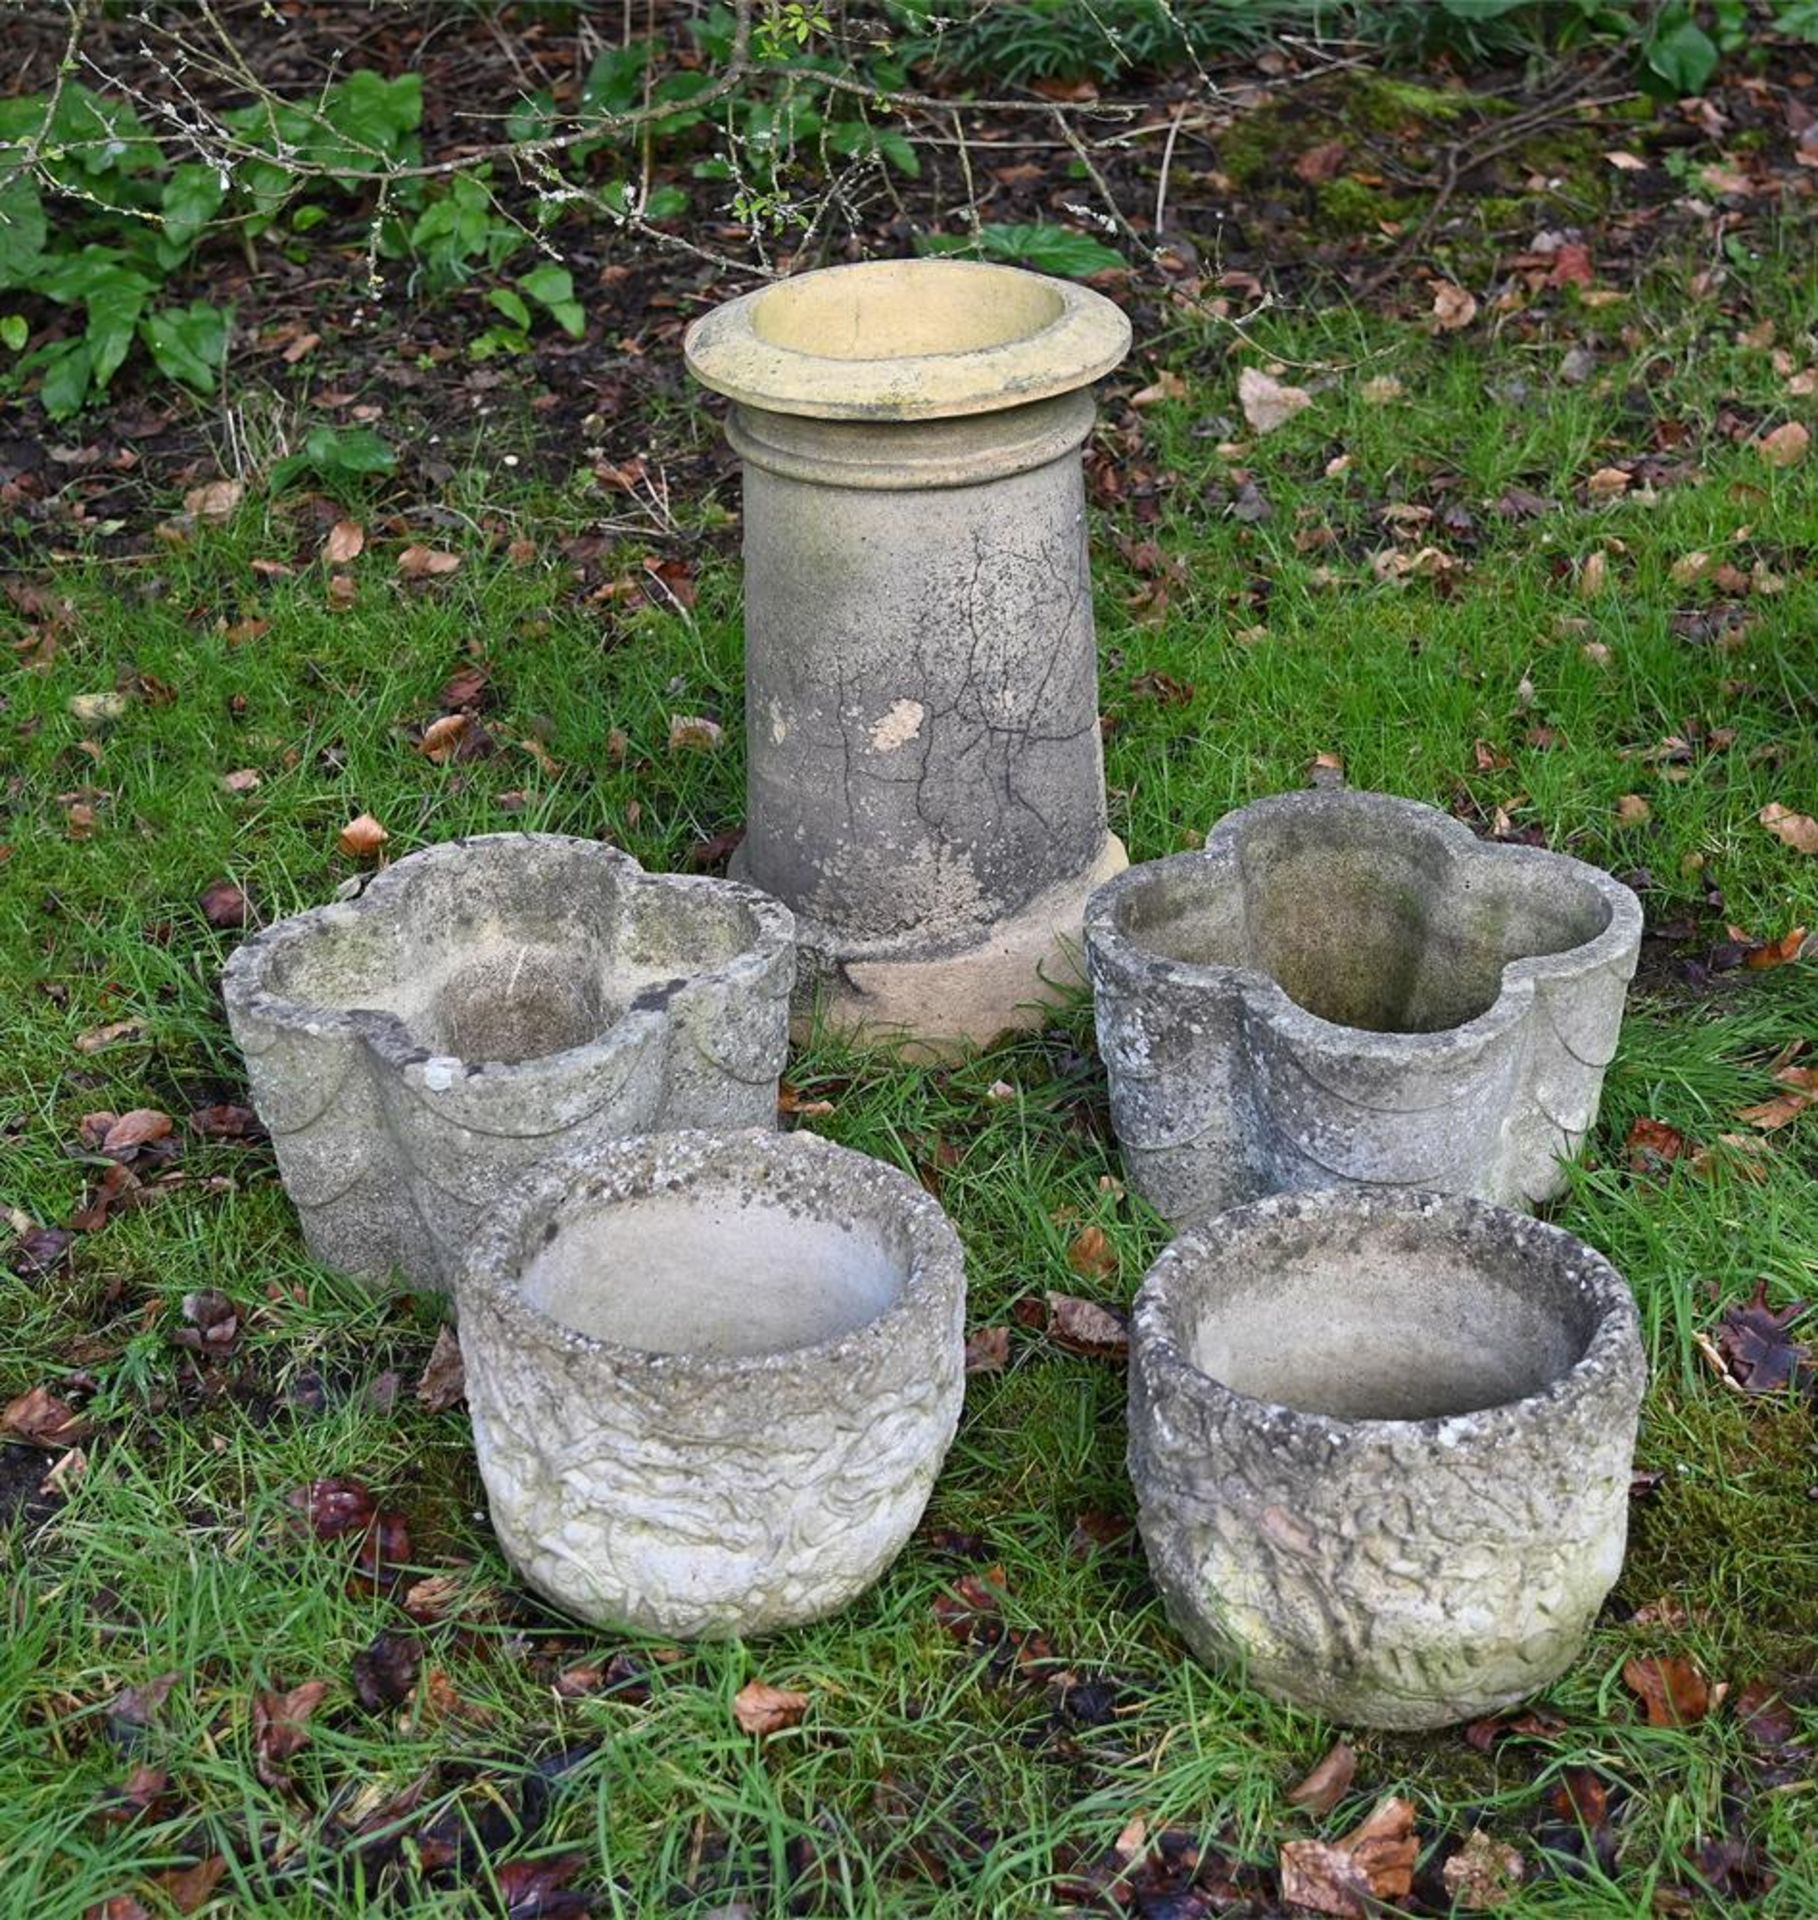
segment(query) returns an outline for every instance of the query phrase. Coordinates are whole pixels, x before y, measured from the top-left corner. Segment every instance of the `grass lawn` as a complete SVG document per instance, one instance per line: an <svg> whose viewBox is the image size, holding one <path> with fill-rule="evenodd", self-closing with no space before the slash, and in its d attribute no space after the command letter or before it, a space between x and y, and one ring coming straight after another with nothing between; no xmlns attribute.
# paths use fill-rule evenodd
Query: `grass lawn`
<svg viewBox="0 0 1818 1920"><path fill-rule="evenodd" d="M1793 235L1751 266L1743 316L1688 299L1677 265L1612 306L1446 334L1353 312L1266 313L1244 332L1192 317L1144 343L1100 430L1122 498L1100 484L1095 529L1112 822L1138 860L1189 846L1225 811L1340 755L1348 781L1424 799L1636 877L1653 929L1598 1130L1557 1219L1614 1258L1640 1297L1652 1366L1628 1565L1582 1661L1540 1704L1548 1717L1499 1738L1354 1736L1354 1784L1318 1817L1285 1798L1336 1735L1194 1665L1166 1625L1129 1532L1120 1368L1058 1350L1013 1311L1051 1288L1124 1307L1165 1235L1119 1184L1087 1006L953 1067L927 1070L824 1044L789 1066L805 1124L935 1184L966 1243L973 1327L1009 1326L1009 1365L970 1378L963 1426L922 1531L877 1590L838 1619L758 1645L683 1649L578 1630L516 1591L485 1523L464 1410L428 1411L413 1393L441 1318L436 1301L377 1297L310 1265L264 1146L198 1134L186 1116L245 1097L216 985L233 940L199 905L217 881L242 888L258 925L329 897L362 870L336 835L369 811L394 857L450 835L518 827L608 836L654 867L679 865L741 817L739 575L727 529L737 490L649 513L593 482L524 485L535 421L479 426L441 500L263 493L126 563L73 550L27 577L0 624L18 648L1 709L0 1192L17 1233L66 1224L110 1166L84 1115L162 1110L181 1149L140 1148L130 1191L65 1252L26 1236L2 1252L0 1401L46 1385L89 1423L82 1472L24 1446L0 1451L6 1630L0 1641L0 1914L67 1920L90 1912L470 1913L647 1915L1148 1913L1275 1912L1279 1844L1347 1833L1388 1793L1415 1805L1423 1911L1448 1910L1439 1870L1476 1827L1519 1851L1525 1878L1505 1913L1818 1912L1818 1793L1798 1742L1818 1740L1818 1434L1799 1388L1749 1395L1718 1370L1722 1316L1756 1291L1785 1308L1818 1287L1818 1118L1765 1129L1741 1119L1818 1029L1818 965L1737 963L1818 918L1818 862L1757 823L1763 807L1818 811L1818 456L1776 468L1757 436L1812 409L1787 383L1814 359L1810 247ZM1730 1692L1689 1725L1650 1725L1623 1668L1672 1658ZM357 1480L391 1516L381 1536L317 1538L286 1497L319 1479ZM1314 404L1263 439L1243 431L1234 375L1277 355ZM455 673L485 673L468 756L433 762L418 743ZM753 1677L812 1696L800 1725L762 1741L734 1725L730 1700ZM338 514L366 531L339 604L317 552ZM326 1689L287 1740L257 1700L320 1681ZM720 750L670 749L674 714L723 719ZM454 571L411 579L397 557L413 541L459 556ZM705 409L658 423L672 450L717 431ZM1205 1854L1197 1893L1169 1880L1180 1835ZM131 696L105 726L68 703L122 688ZM1561 359L1588 336L1597 359L1575 384Z"/></svg>

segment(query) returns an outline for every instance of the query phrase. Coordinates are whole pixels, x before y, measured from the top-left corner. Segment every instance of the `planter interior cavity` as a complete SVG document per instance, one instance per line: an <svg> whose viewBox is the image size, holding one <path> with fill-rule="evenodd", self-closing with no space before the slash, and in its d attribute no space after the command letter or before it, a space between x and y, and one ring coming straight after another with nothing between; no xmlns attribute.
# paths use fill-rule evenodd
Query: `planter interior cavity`
<svg viewBox="0 0 1818 1920"><path fill-rule="evenodd" d="M1198 1656L1278 1698L1357 1725L1433 1727L1499 1710L1550 1682L1572 1662L1622 1563L1630 1470L1644 1376L1636 1308L1625 1284L1601 1256L1553 1226L1457 1196L1343 1191L1277 1197L1222 1215L1176 1240L1147 1276L1133 1313L1129 1460L1149 1562L1175 1623Z"/></svg>
<svg viewBox="0 0 1818 1920"><path fill-rule="evenodd" d="M358 898L283 921L239 948L223 978L230 1020L313 1255L326 1264L378 1279L396 1267L414 1285L442 1286L472 1227L530 1164L564 1143L685 1126L771 1123L794 964L790 915L755 891L726 881L646 875L631 858L597 843L555 835L504 834L436 845L381 872Z"/></svg>
<svg viewBox="0 0 1818 1920"><path fill-rule="evenodd" d="M1414 1185L1528 1207L1563 1190L1562 1167L1593 1123L1639 945L1641 913L1631 891L1592 866L1541 850L1484 843L1439 811L1381 794L1308 792L1259 801L1222 820L1203 850L1134 869L1101 888L1088 907L1087 930L1101 1046L1111 1086L1113 1118L1133 1182L1171 1220L1199 1218L1268 1193L1333 1185Z"/></svg>
<svg viewBox="0 0 1818 1920"><path fill-rule="evenodd" d="M906 1251L872 1225L811 1218L757 1201L656 1194L638 1201L554 1220L522 1275L521 1294L526 1304L576 1333L653 1353L686 1353L721 1358L797 1351L872 1323L899 1298L907 1275Z"/></svg>
<svg viewBox="0 0 1818 1920"><path fill-rule="evenodd" d="M1250 1399L1340 1421L1418 1421L1443 1419L1511 1404L1540 1392L1581 1360L1594 1327L1594 1308L1577 1293L1535 1288L1533 1273L1516 1257L1494 1266L1471 1260L1463 1251L1414 1233L1280 1245L1266 1270L1255 1267L1243 1240L1216 1241L1201 1269L1201 1289L1178 1329L1185 1357L1201 1372Z"/></svg>
<svg viewBox="0 0 1818 1920"><path fill-rule="evenodd" d="M1080 921L1088 892L1126 861L1107 827L1080 446L1095 417L1090 384L1123 360L1131 333L1121 311L1094 291L1006 266L942 260L867 262L803 274L726 303L690 328L685 354L696 378L735 401L726 431L744 464L747 828L733 870L787 903L798 917L800 1018L936 1051L1045 1018L1056 988L1077 980Z"/></svg>
<svg viewBox="0 0 1818 1920"><path fill-rule="evenodd" d="M596 1623L685 1637L759 1634L820 1617L853 1599L883 1573L919 1519L957 1423L963 1393L964 1281L959 1241L937 1205L906 1175L810 1135L676 1133L558 1157L509 1200L470 1254L456 1286L476 1450L499 1541L525 1580L556 1605Z"/></svg>

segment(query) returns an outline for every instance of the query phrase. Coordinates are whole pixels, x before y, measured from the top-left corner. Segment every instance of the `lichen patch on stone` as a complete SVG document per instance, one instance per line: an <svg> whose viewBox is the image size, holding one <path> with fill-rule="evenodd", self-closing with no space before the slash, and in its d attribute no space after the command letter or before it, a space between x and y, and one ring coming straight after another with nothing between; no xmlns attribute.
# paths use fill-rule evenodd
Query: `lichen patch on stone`
<svg viewBox="0 0 1818 1920"><path fill-rule="evenodd" d="M921 702L907 698L897 700L875 724L869 737L874 750L885 753L895 751L919 735L926 716L926 708Z"/></svg>

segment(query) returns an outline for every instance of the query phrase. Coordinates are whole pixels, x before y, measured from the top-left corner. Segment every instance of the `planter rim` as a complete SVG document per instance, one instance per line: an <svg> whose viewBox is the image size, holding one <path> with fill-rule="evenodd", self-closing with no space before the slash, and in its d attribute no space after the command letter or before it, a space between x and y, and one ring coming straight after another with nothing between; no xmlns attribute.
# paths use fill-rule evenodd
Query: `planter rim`
<svg viewBox="0 0 1818 1920"><path fill-rule="evenodd" d="M1605 1255L1560 1227L1475 1198L1403 1188L1338 1188L1275 1194L1224 1212L1179 1234L1157 1258L1140 1287L1131 1315L1132 1350L1141 1349L1140 1367L1173 1389L1220 1400L1256 1429L1326 1442L1335 1453L1344 1445L1484 1446L1491 1450L1527 1430L1539 1413L1583 1404L1641 1360L1639 1312L1628 1284ZM1418 1419L1346 1419L1265 1400L1236 1390L1190 1361L1175 1337L1177 1293L1192 1286L1194 1265L1226 1244L1287 1219L1352 1230L1380 1219L1418 1219L1441 1238L1459 1226L1501 1232L1514 1242L1527 1241L1551 1264L1576 1269L1586 1286L1595 1320L1584 1350L1572 1365L1534 1392L1515 1400L1456 1414ZM1635 1399L1639 1401L1646 1369L1636 1364Z"/></svg>
<svg viewBox="0 0 1818 1920"><path fill-rule="evenodd" d="M479 1298L519 1337L638 1373L653 1387L668 1379L746 1382L842 1367L926 1316L944 1292L943 1271L963 1279L963 1252L955 1230L939 1205L917 1182L895 1168L812 1133L741 1129L727 1132L687 1130L627 1137L567 1150L540 1163L476 1237L454 1282L456 1301ZM525 1300L519 1284L527 1225L542 1213L579 1205L608 1205L717 1184L755 1162L769 1169L793 1162L818 1163L815 1196L827 1203L818 1216L838 1222L848 1218L848 1204L868 1187L897 1211L909 1238L907 1271L901 1292L881 1313L860 1325L805 1345L734 1356L646 1349L575 1329Z"/></svg>
<svg viewBox="0 0 1818 1920"><path fill-rule="evenodd" d="M1076 283L993 263L920 258L867 261L788 277L714 308L691 325L683 341L687 367L702 384L752 409L830 420L908 423L1002 411L1088 386L1123 361L1131 343L1131 323L1114 302ZM834 307L848 301L856 338L865 302L876 306L950 304L981 316L967 328L975 337L955 347L854 356L813 351L814 310Z"/></svg>
<svg viewBox="0 0 1818 1920"><path fill-rule="evenodd" d="M1366 791L1307 792L1264 795L1223 817L1202 848L1136 864L1098 889L1089 900L1084 924L1091 946L1125 964L1136 955L1146 970L1185 984L1208 988L1227 983L1243 993L1255 1011L1279 1027L1290 1025L1328 1051L1336 1048L1387 1065L1417 1062L1440 1044L1452 1049L1486 1045L1523 1018L1537 982L1615 964L1641 935L1641 907L1632 890L1592 864L1548 849L1481 841L1464 823L1425 804L1402 796ZM1230 871L1237 863L1239 839L1246 825L1268 813L1338 811L1376 816L1386 830L1413 829L1449 844L1459 857L1540 868L1562 866L1603 900L1611 912L1607 925L1589 940L1551 954L1518 956L1504 963L1498 996L1483 1012L1453 1027L1411 1032L1387 1032L1336 1023L1294 1001L1271 974L1258 967L1180 961L1163 954L1123 928L1118 917L1127 900L1164 877L1199 869Z"/></svg>
<svg viewBox="0 0 1818 1920"><path fill-rule="evenodd" d="M303 911L257 933L233 952L222 971L225 988L243 993L248 1010L264 1021L289 1027L311 1022L316 1029L356 1034L388 1069L418 1081L432 1061L452 1062L467 1078L481 1072L494 1088L523 1088L624 1050L668 1015L669 990L647 988L595 1036L571 1046L510 1063L436 1054L415 1040L402 1016L381 1008L324 1006L273 990L265 984L272 965L287 950L333 934L350 917L403 915L411 888L437 866L455 865L478 849L480 858L526 840L584 851L613 869L619 886L657 885L730 892L752 917L753 939L727 963L687 975L682 984L737 984L764 975L794 943L794 918L786 906L755 887L702 875L651 874L623 850L579 836L508 830L435 842L383 868L354 898ZM487 1131L464 1120L471 1131Z"/></svg>

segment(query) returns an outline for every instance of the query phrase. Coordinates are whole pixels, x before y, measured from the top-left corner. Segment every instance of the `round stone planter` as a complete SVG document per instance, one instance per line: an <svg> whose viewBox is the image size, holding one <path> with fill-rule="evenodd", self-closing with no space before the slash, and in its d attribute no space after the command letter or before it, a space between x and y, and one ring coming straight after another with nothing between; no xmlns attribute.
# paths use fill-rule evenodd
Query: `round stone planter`
<svg viewBox="0 0 1818 1920"><path fill-rule="evenodd" d="M960 1242L938 1205L906 1175L809 1134L669 1134L566 1155L542 1169L501 1212L472 1251L455 1289L476 1450L499 1542L525 1581L554 1604L591 1622L686 1638L754 1635L816 1619L851 1601L882 1574L918 1522L955 1430L963 1397L964 1277Z"/></svg>
<svg viewBox="0 0 1818 1920"><path fill-rule="evenodd" d="M1132 1185L1177 1225L1271 1193L1341 1185L1408 1185L1528 1208L1564 1190L1563 1167L1593 1124L1639 948L1642 914L1634 893L1593 866L1543 850L1484 842L1441 811L1385 794L1336 791L1276 795L1226 816L1199 851L1137 866L1093 895L1085 921L1100 1048L1110 1083L1112 1117Z"/></svg>
<svg viewBox="0 0 1818 1920"><path fill-rule="evenodd" d="M791 915L751 887L703 878L645 874L632 857L597 843L553 834L496 834L432 846L380 872L357 898L293 916L241 945L222 978L228 1019L312 1255L324 1264L378 1280L395 1271L414 1286L442 1287L472 1234L534 1163L560 1147L673 1128L773 1126L794 967Z"/></svg>
<svg viewBox="0 0 1818 1920"><path fill-rule="evenodd" d="M805 273L723 305L690 328L685 351L695 377L733 400L727 432L744 465L748 829L734 868L796 911L803 964L797 1002L837 1026L945 1047L1039 1018L1050 984L1077 983L1080 918L1090 889L1126 863L1121 843L1107 833L1080 446L1095 417L1089 385L1123 359L1131 334L1122 312L1093 291L1011 268L941 260L875 262Z"/></svg>
<svg viewBox="0 0 1818 1920"><path fill-rule="evenodd" d="M1645 1374L1635 1306L1625 1282L1603 1258L1559 1228L1457 1196L1343 1190L1269 1198L1184 1233L1155 1263L1138 1294L1131 1330L1130 1466L1149 1563L1173 1621L1196 1655L1273 1696L1355 1725L1431 1728L1496 1711L1555 1679L1571 1663L1622 1563L1631 1462Z"/></svg>

